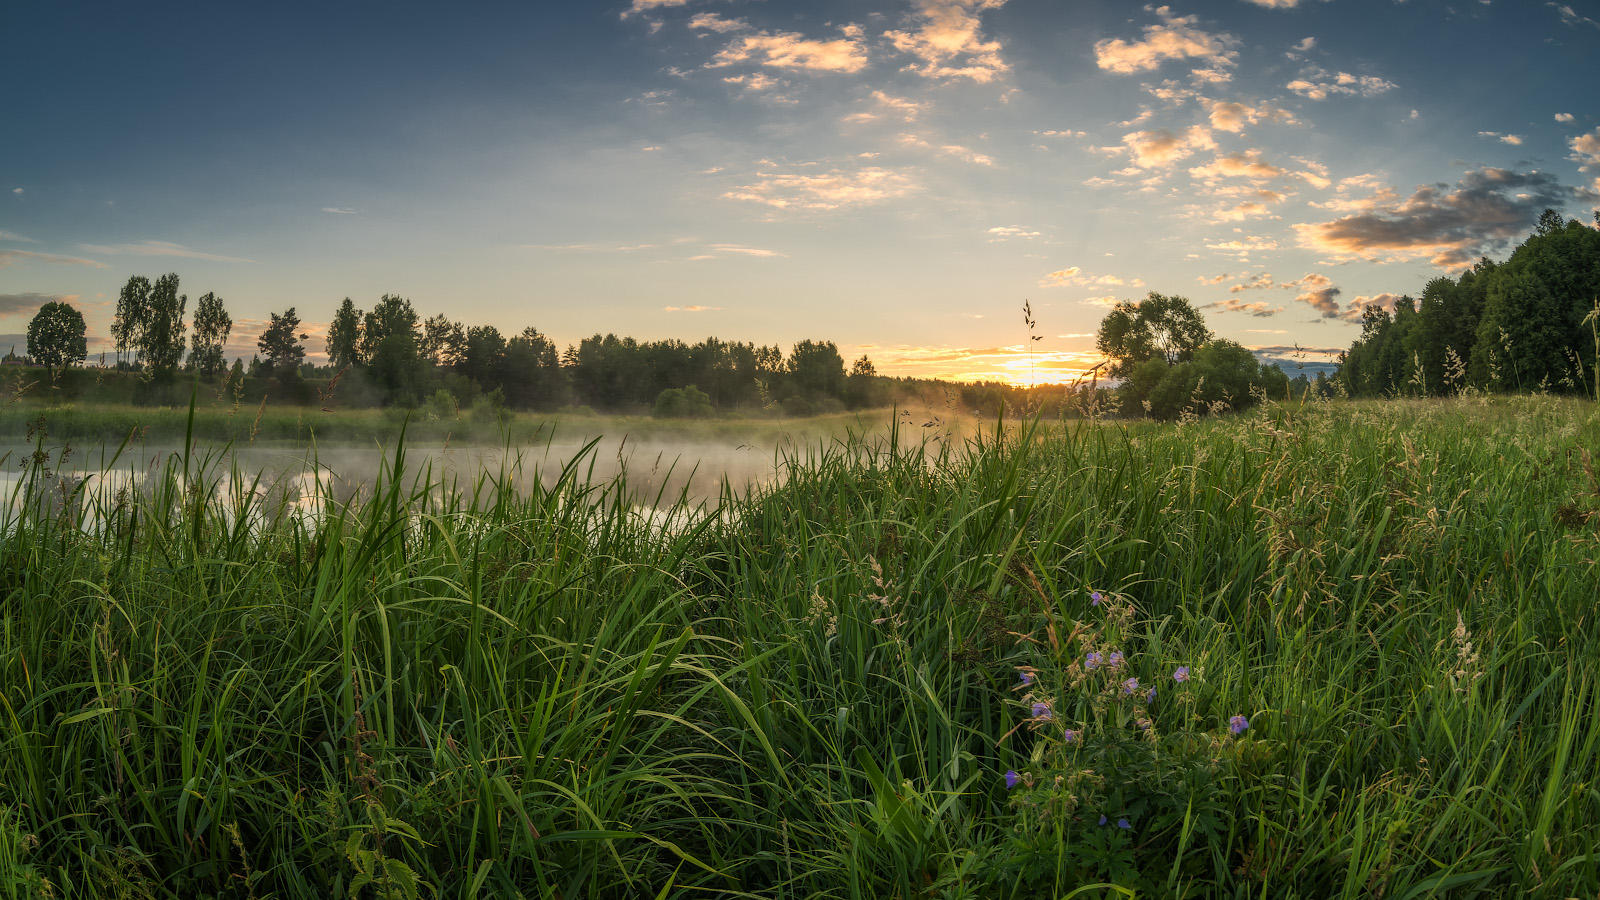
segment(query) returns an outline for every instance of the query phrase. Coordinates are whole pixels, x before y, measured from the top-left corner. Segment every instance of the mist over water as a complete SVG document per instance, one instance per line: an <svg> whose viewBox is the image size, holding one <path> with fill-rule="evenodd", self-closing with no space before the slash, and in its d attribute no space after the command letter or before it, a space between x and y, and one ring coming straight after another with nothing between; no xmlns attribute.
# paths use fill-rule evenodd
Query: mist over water
<svg viewBox="0 0 1600 900"><path fill-rule="evenodd" d="M682 427L630 429L625 421L562 423L539 440L519 444L405 443L400 481L407 487L418 481L469 494L480 478L527 493L536 481L549 490L568 468L576 485L622 487L630 504L644 511L666 509L678 504L715 506L725 488L738 496L779 479L786 461L804 459L843 439L847 430L887 439L887 420L852 423L760 423L740 429ZM253 443L209 446L199 440L189 454L189 469L224 500L250 493L274 514L289 507L312 512L324 496L341 505L371 496L380 478L391 479L396 456L395 443L358 445L331 443ZM148 497L170 465L182 475L183 444L131 443L118 453L118 443L45 441L42 464L50 476L33 485L58 509L81 484L83 495L112 498L122 492ZM0 442L0 503L14 512L39 446ZM919 423L906 422L900 433L901 444L917 443L929 434Z"/></svg>

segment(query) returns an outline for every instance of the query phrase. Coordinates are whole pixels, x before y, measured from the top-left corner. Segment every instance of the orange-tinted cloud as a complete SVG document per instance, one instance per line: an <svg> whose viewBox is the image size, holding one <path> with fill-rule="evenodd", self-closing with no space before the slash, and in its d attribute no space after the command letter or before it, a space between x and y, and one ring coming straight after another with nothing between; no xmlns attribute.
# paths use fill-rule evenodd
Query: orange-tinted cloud
<svg viewBox="0 0 1600 900"><path fill-rule="evenodd" d="M1199 19L1195 16L1179 17L1173 16L1169 7L1163 6L1153 10L1163 21L1159 24L1145 26L1143 40L1104 39L1095 44L1096 61L1100 68L1116 73L1127 74L1157 69L1163 61L1181 59L1202 59L1214 68L1232 66L1237 53L1232 49L1239 41L1229 34L1211 34L1197 27Z"/></svg>
<svg viewBox="0 0 1600 900"><path fill-rule="evenodd" d="M915 18L919 20L914 30L885 32L895 48L921 60L907 68L929 78L968 78L980 83L990 82L1009 68L1000 56L1001 44L982 38L978 13L1003 6L1006 0L917 0Z"/></svg>

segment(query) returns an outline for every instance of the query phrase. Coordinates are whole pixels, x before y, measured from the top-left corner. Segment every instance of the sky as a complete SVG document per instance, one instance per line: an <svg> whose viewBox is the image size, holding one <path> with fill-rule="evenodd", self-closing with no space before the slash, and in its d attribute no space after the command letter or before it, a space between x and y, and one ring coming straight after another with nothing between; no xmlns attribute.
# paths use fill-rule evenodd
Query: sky
<svg viewBox="0 0 1600 900"><path fill-rule="evenodd" d="M1095 361L1094 336L1110 304L1154 291L1190 298L1216 334L1286 362L1323 362L1358 335L1360 314L1486 256L1502 260L1549 207L1587 222L1600 204L1600 4L1497 0L1213 0L1162 5L1076 0L614 0L610 3L24 4L8 10L0 79L10 86L0 138L0 345L25 349L26 324L44 301L65 300L86 315L92 356L104 351L118 292L130 276L178 272L191 314L200 294L216 292L236 321L228 353L249 355L270 313L296 308L318 361L332 312L347 295L363 310L390 292L410 299L418 312L516 333L531 324L563 347L596 333L695 342L708 336L788 347L801 339L834 340L848 361L865 353L882 374L1037 382L1070 379Z"/></svg>

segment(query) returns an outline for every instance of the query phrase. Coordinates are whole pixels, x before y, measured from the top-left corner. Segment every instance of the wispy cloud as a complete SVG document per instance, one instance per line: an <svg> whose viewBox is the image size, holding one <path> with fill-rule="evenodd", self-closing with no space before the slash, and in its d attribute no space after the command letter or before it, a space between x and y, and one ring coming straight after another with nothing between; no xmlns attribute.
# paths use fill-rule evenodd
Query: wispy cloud
<svg viewBox="0 0 1600 900"><path fill-rule="evenodd" d="M97 245L87 244L79 245L87 252L114 255L128 255L158 257L172 257L221 262L256 263L255 260L210 253L193 249L174 243L158 241L144 241L140 242L111 245Z"/></svg>
<svg viewBox="0 0 1600 900"><path fill-rule="evenodd" d="M731 19L714 12L703 12L695 15L688 21L688 27L692 29L713 31L720 33L726 33L743 30L750 28L749 24L743 19Z"/></svg>
<svg viewBox="0 0 1600 900"><path fill-rule="evenodd" d="M722 194L723 198L755 202L781 209L832 210L844 207L870 204L908 195L917 189L916 183L906 174L890 169L870 166L851 170L839 168L815 174L802 171L758 171L751 183L737 187Z"/></svg>
<svg viewBox="0 0 1600 900"><path fill-rule="evenodd" d="M633 15L651 10L672 7L680 7L686 5L687 0L632 0L630 7L621 13L621 18L626 19Z"/></svg>
<svg viewBox="0 0 1600 900"><path fill-rule="evenodd" d="M987 240L991 242L1001 241L1013 238L1029 239L1041 236L1040 232L1027 230L1021 227L1009 226L998 226L988 229L987 233L993 236Z"/></svg>
<svg viewBox="0 0 1600 900"><path fill-rule="evenodd" d="M1254 317L1264 318L1273 316L1284 311L1284 307L1275 307L1266 301L1248 302L1233 297L1203 305L1199 309L1212 309L1222 312L1237 312Z"/></svg>
<svg viewBox="0 0 1600 900"><path fill-rule="evenodd" d="M106 268L105 264L89 259L55 254L21 250L0 250L0 268L5 268L18 261L27 260L33 260L60 265L83 265L95 268Z"/></svg>
<svg viewBox="0 0 1600 900"><path fill-rule="evenodd" d="M1131 133L1123 136L1122 141L1129 152L1133 164L1145 169L1166 167L1188 157L1197 151L1217 149L1209 129L1196 124L1181 134L1176 134L1164 128Z"/></svg>
<svg viewBox="0 0 1600 900"><path fill-rule="evenodd" d="M357 213L353 208L338 207L322 207L321 211L332 214L341 214L352 215Z"/></svg>
<svg viewBox="0 0 1600 900"><path fill-rule="evenodd" d="M763 258L780 258L788 256L780 251L723 243L709 245L707 252L690 257L691 260L709 260L734 256L743 256Z"/></svg>
<svg viewBox="0 0 1600 900"><path fill-rule="evenodd" d="M1479 136L1486 137L1495 138L1504 143L1512 145L1521 145L1523 142L1523 138L1513 134L1503 134L1491 131L1478 131Z"/></svg>
<svg viewBox="0 0 1600 900"><path fill-rule="evenodd" d="M1600 128L1596 128L1593 132L1572 138L1569 142L1569 146L1573 153L1572 159L1586 165L1600 165Z"/></svg>
<svg viewBox="0 0 1600 900"><path fill-rule="evenodd" d="M827 72L855 73L866 67L868 58L864 42L859 36L830 40L810 40L798 32L762 32L738 37L706 64L709 69L749 62L777 68Z"/></svg>
<svg viewBox="0 0 1600 900"><path fill-rule="evenodd" d="M76 306L80 295L30 293L21 293L19 294L0 294L0 318L20 314L34 315L42 305L52 302L63 302Z"/></svg>
<svg viewBox="0 0 1600 900"><path fill-rule="evenodd" d="M1546 6L1555 9L1564 24L1571 26L1585 25L1600 28L1600 23L1595 20L1581 15L1574 11L1570 6L1547 1Z"/></svg>
<svg viewBox="0 0 1600 900"><path fill-rule="evenodd" d="M1179 17L1173 16L1169 7L1163 6L1153 10L1162 23L1145 26L1143 40L1104 39L1095 43L1096 61L1100 68L1116 73L1127 74L1157 69L1166 60L1201 59L1214 68L1233 66L1238 53L1231 48L1239 43L1238 39L1226 33L1212 34L1197 27L1199 19L1195 16Z"/></svg>
<svg viewBox="0 0 1600 900"><path fill-rule="evenodd" d="M1265 121L1275 121L1287 124L1298 124L1298 121L1290 111L1263 103L1254 106L1234 101L1226 101L1201 98L1201 105L1205 107L1209 113L1211 125L1214 129L1235 133L1242 133L1246 125L1253 125Z"/></svg>
<svg viewBox="0 0 1600 900"><path fill-rule="evenodd" d="M1294 224L1300 245L1342 258L1383 259L1429 258L1440 267L1466 265L1487 251L1499 249L1531 228L1544 208L1560 208L1573 194L1550 174L1486 167L1468 171L1453 189L1441 184L1421 186L1405 200L1389 200L1392 195L1364 204L1364 210L1329 222Z"/></svg>
<svg viewBox="0 0 1600 900"><path fill-rule="evenodd" d="M896 49L916 57L920 62L911 64L908 69L929 78L968 78L980 83L989 83L1009 68L1000 56L1001 44L982 38L978 13L1003 6L1006 0L916 0L916 28L904 31L890 30L884 35Z"/></svg>
<svg viewBox="0 0 1600 900"><path fill-rule="evenodd" d="M1085 286L1098 287L1117 286L1144 287L1144 281L1137 278L1129 280L1113 275L1092 275L1083 271L1080 267L1074 266L1047 273L1038 284L1043 287Z"/></svg>
<svg viewBox="0 0 1600 900"><path fill-rule="evenodd" d="M1396 88L1396 84L1375 76L1365 75L1359 76L1344 72L1331 73L1318 67L1313 66L1301 72L1300 77L1286 84L1287 89L1313 100L1322 100L1334 95L1371 97Z"/></svg>
<svg viewBox="0 0 1600 900"><path fill-rule="evenodd" d="M35 241L15 232L0 229L0 241L28 243L36 243Z"/></svg>
<svg viewBox="0 0 1600 900"><path fill-rule="evenodd" d="M716 311L720 310L724 307L715 306L693 305L688 306L668 306L662 307L663 311L674 312L693 312Z"/></svg>
<svg viewBox="0 0 1600 900"><path fill-rule="evenodd" d="M1218 156L1209 164L1188 169L1192 177L1204 179L1215 178L1243 178L1258 182L1268 181L1284 175L1286 170L1264 160L1260 150L1252 149Z"/></svg>

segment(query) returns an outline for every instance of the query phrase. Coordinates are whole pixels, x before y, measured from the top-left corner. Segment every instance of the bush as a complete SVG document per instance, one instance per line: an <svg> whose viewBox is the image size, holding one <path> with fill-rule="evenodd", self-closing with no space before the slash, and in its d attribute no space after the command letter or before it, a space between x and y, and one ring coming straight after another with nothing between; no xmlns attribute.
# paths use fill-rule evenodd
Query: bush
<svg viewBox="0 0 1600 900"><path fill-rule="evenodd" d="M715 410L708 395L701 391L694 384L681 389L665 389L658 395L652 414L654 418L705 418L714 415Z"/></svg>

